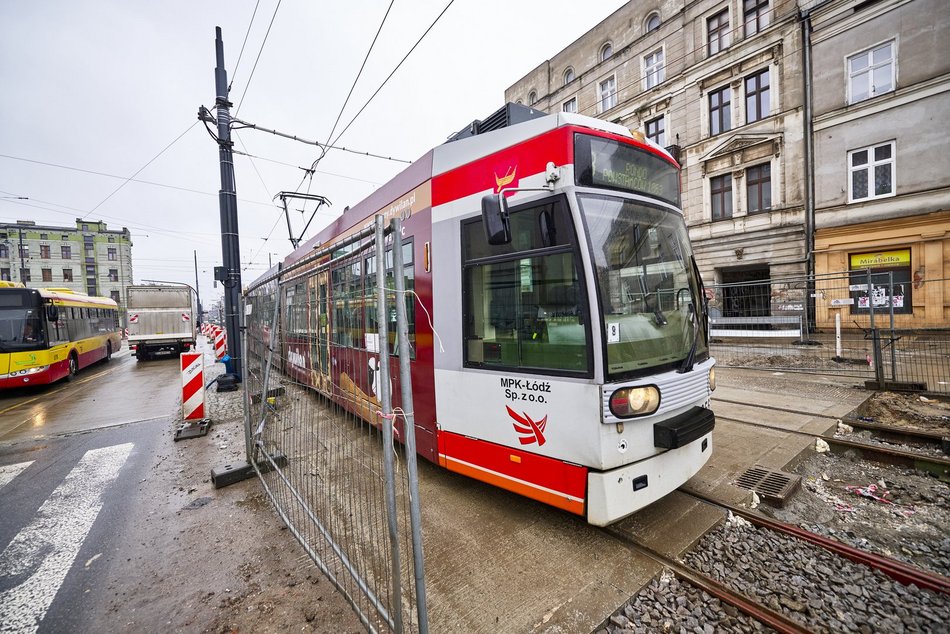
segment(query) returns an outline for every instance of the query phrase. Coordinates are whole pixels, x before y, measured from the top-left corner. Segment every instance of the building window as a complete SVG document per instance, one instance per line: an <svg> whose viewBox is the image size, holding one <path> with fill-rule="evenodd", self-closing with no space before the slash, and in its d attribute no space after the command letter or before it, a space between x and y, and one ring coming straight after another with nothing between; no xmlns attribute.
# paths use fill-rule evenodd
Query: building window
<svg viewBox="0 0 950 634"><path fill-rule="evenodd" d="M50 245L40 245L40 259L50 259Z"/></svg>
<svg viewBox="0 0 950 634"><path fill-rule="evenodd" d="M115 237L113 236L109 236L108 238L108 242L110 243L114 243L115 241Z"/></svg>
<svg viewBox="0 0 950 634"><path fill-rule="evenodd" d="M646 135L648 139L665 148L665 130L664 117L661 116L646 122Z"/></svg>
<svg viewBox="0 0 950 634"><path fill-rule="evenodd" d="M749 37L759 32L764 29L769 25L770 21L769 0L744 0L745 37Z"/></svg>
<svg viewBox="0 0 950 634"><path fill-rule="evenodd" d="M574 69L569 67L565 70L563 78L564 85L566 85L573 81L575 77Z"/></svg>
<svg viewBox="0 0 950 634"><path fill-rule="evenodd" d="M614 107L617 102L616 85L615 78L613 76L599 83L599 93L600 111L604 112Z"/></svg>
<svg viewBox="0 0 950 634"><path fill-rule="evenodd" d="M895 71L894 42L892 41L854 55L848 58L849 84L849 103L856 103L894 90L895 86L894 75Z"/></svg>
<svg viewBox="0 0 950 634"><path fill-rule="evenodd" d="M62 240L65 241L69 240L69 235L67 234L63 234L62 236Z"/></svg>
<svg viewBox="0 0 950 634"><path fill-rule="evenodd" d="M61 253L62 259L71 259L71 246L67 245L63 245L61 248Z"/></svg>
<svg viewBox="0 0 950 634"><path fill-rule="evenodd" d="M731 92L729 87L724 87L709 94L710 135L716 135L731 129Z"/></svg>
<svg viewBox="0 0 950 634"><path fill-rule="evenodd" d="M5 258L3 259L9 258L9 249L7 245L5 244L0 244L0 258Z"/></svg>
<svg viewBox="0 0 950 634"><path fill-rule="evenodd" d="M11 281L11 268L0 268L0 280L7 281Z"/></svg>
<svg viewBox="0 0 950 634"><path fill-rule="evenodd" d="M600 61L602 62L607 60L612 54L612 46L610 43L606 43L602 48L600 54Z"/></svg>
<svg viewBox="0 0 950 634"><path fill-rule="evenodd" d="M769 116L770 112L770 95L769 70L765 69L746 78L745 83L746 109L746 122L751 123Z"/></svg>
<svg viewBox="0 0 950 634"><path fill-rule="evenodd" d="M713 55L728 47L730 43L729 21L728 8L707 19L708 55Z"/></svg>
<svg viewBox="0 0 950 634"><path fill-rule="evenodd" d="M649 16L646 21L646 32L651 32L657 30L661 24L661 20L658 14L654 13Z"/></svg>
<svg viewBox="0 0 950 634"><path fill-rule="evenodd" d="M52 269L46 268L41 269L42 279L43 282L52 282Z"/></svg>
<svg viewBox="0 0 950 634"><path fill-rule="evenodd" d="M108 277L108 281L113 282L118 282L118 270L116 269L109 269Z"/></svg>
<svg viewBox="0 0 950 634"><path fill-rule="evenodd" d="M725 175L710 178L711 209L712 213L712 220L718 220L732 218L732 177L730 173Z"/></svg>
<svg viewBox="0 0 950 634"><path fill-rule="evenodd" d="M647 90L654 87L665 80L664 69L664 61L663 50L659 49L649 54L644 57L644 64L646 84Z"/></svg>
<svg viewBox="0 0 950 634"><path fill-rule="evenodd" d="M886 143L849 152L848 158L849 172L849 202L853 202L891 196L895 194L894 188L895 172L895 142Z"/></svg>
<svg viewBox="0 0 950 634"><path fill-rule="evenodd" d="M110 298L118 304L119 302L120 304L120 292L115 290L111 291L110 292Z"/></svg>
<svg viewBox="0 0 950 634"><path fill-rule="evenodd" d="M29 268L20 268L20 280L24 283L32 281L30 272Z"/></svg>
<svg viewBox="0 0 950 634"><path fill-rule="evenodd" d="M21 244L19 247L19 255L21 259L27 259L30 257L29 250L29 244ZM21 238L22 240L22 235Z"/></svg>
<svg viewBox="0 0 950 634"><path fill-rule="evenodd" d="M63 268L63 282L73 282L73 272L71 268Z"/></svg>
<svg viewBox="0 0 950 634"><path fill-rule="evenodd" d="M107 254L108 256L108 260L113 261L117 260L117 252L116 248L108 248Z"/></svg>
<svg viewBox="0 0 950 634"><path fill-rule="evenodd" d="M528 96L528 101L529 105L533 105L537 100L537 94L535 91L531 91Z"/></svg>
<svg viewBox="0 0 950 634"><path fill-rule="evenodd" d="M571 98L571 99L563 103L562 107L562 111L564 112L577 113L577 102L576 98Z"/></svg>
<svg viewBox="0 0 950 634"><path fill-rule="evenodd" d="M84 231L88 231L89 229L89 225L84 223L82 224L81 225L81 230Z"/></svg>
<svg viewBox="0 0 950 634"><path fill-rule="evenodd" d="M41 233L40 236L40 240L48 240L48 234L46 233Z"/></svg>
<svg viewBox="0 0 950 634"><path fill-rule="evenodd" d="M753 213L767 211L771 206L771 192L770 163L750 167L746 171L748 213Z"/></svg>

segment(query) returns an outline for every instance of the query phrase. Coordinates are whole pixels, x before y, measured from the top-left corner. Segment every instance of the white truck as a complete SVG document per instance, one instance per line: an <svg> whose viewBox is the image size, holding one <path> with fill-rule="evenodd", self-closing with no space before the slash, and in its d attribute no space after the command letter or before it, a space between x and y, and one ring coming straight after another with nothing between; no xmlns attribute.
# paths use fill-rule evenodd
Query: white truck
<svg viewBox="0 0 950 634"><path fill-rule="evenodd" d="M170 353L176 355L194 345L196 336L196 312L193 305L191 288L184 286L156 285L134 285L127 288L127 321L129 346L139 361L147 360L163 353Z"/></svg>

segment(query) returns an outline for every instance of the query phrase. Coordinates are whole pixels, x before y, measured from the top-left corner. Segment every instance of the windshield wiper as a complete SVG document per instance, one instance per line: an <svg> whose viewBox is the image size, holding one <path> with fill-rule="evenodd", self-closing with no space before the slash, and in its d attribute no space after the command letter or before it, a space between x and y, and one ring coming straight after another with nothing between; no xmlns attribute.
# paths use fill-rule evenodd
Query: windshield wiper
<svg viewBox="0 0 950 634"><path fill-rule="evenodd" d="M681 374L692 371L695 363L695 355L698 345L700 329L699 324L696 318L696 313L694 305L691 301L688 305L692 323L694 327L693 339L691 347L687 356L684 360L677 372Z"/></svg>

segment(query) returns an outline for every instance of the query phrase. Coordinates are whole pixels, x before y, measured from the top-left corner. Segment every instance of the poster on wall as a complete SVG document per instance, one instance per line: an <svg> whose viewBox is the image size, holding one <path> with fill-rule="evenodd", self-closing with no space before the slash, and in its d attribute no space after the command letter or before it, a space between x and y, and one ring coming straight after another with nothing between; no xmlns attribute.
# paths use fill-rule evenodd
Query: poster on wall
<svg viewBox="0 0 950 634"><path fill-rule="evenodd" d="M911 254L909 249L894 250L855 254L850 254L852 314L869 314L872 307L875 312L889 312L892 307L895 314L912 314Z"/></svg>

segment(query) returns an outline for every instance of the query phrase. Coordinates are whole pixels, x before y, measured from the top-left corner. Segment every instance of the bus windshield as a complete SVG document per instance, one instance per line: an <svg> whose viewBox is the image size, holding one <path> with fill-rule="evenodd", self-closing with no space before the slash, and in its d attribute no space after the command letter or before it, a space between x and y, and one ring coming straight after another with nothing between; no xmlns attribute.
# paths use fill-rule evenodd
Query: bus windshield
<svg viewBox="0 0 950 634"><path fill-rule="evenodd" d="M30 295L18 294L4 294L0 300L0 352L6 352L41 349L45 347L45 335L43 329L42 308L38 306L30 306Z"/></svg>
<svg viewBox="0 0 950 634"><path fill-rule="evenodd" d="M608 195L578 194L579 205L586 221L594 261L607 344L607 376L614 379L667 365L681 364L688 359L700 360L708 355L701 305L701 286L693 265L685 222L679 214L641 202Z"/></svg>

